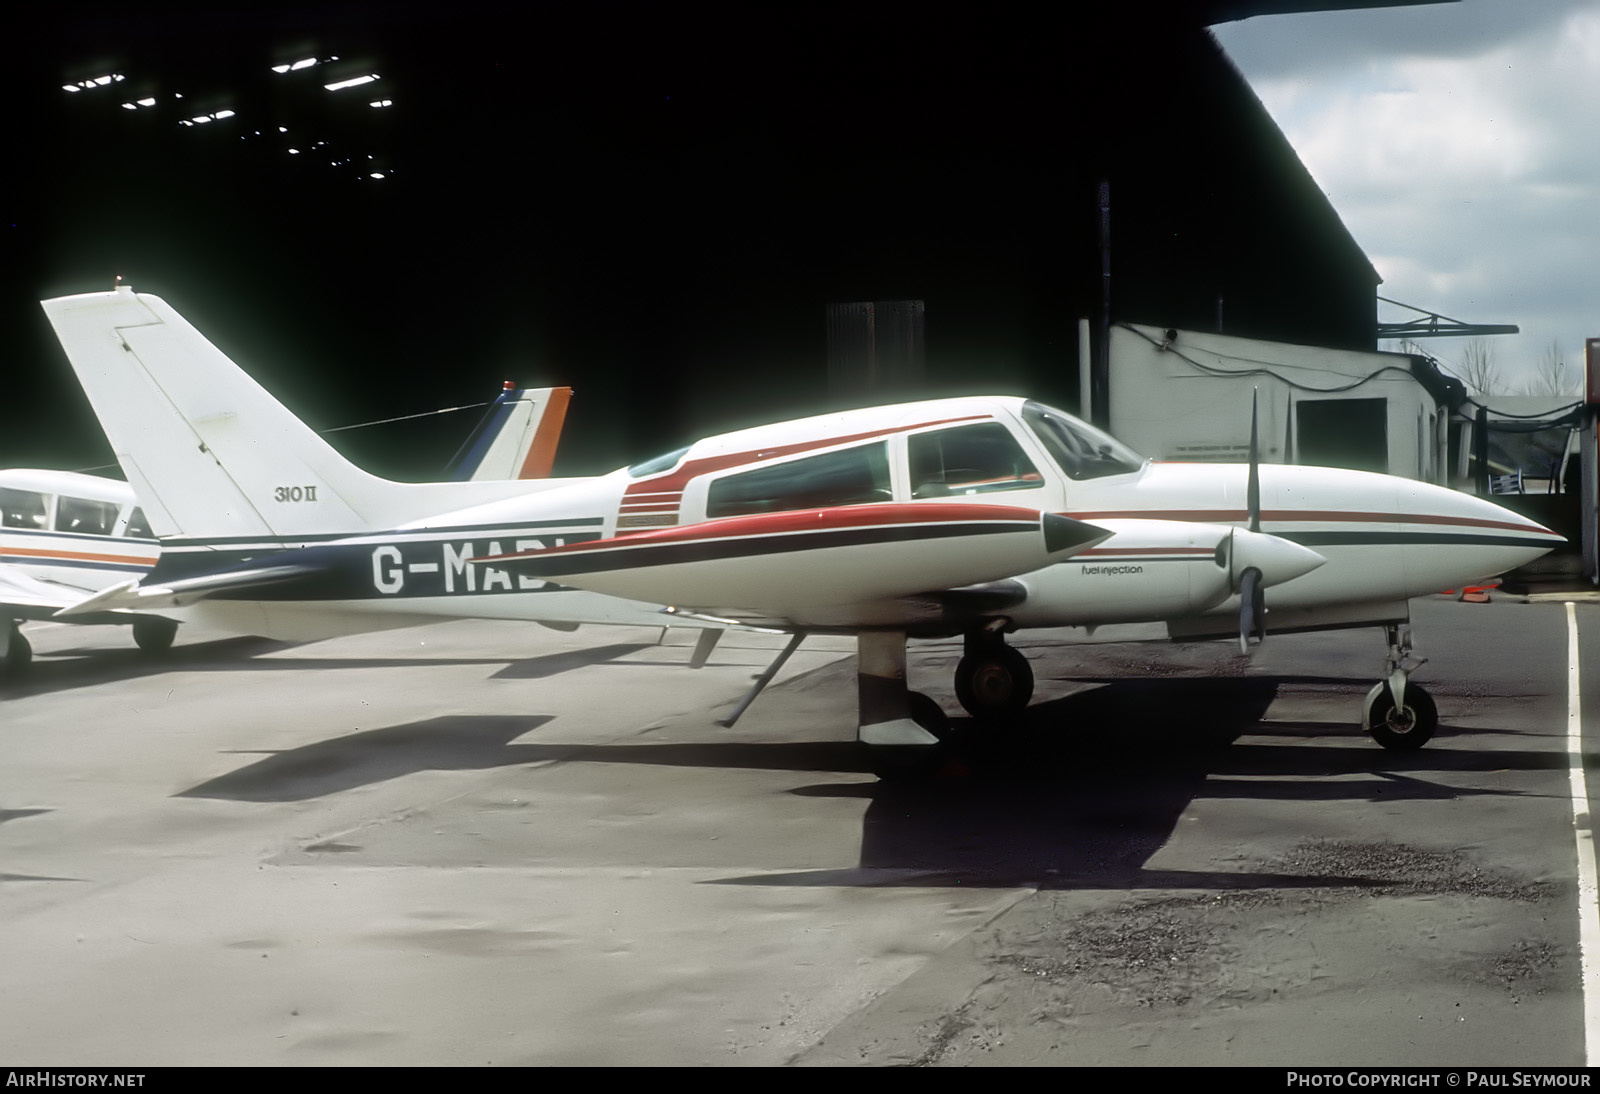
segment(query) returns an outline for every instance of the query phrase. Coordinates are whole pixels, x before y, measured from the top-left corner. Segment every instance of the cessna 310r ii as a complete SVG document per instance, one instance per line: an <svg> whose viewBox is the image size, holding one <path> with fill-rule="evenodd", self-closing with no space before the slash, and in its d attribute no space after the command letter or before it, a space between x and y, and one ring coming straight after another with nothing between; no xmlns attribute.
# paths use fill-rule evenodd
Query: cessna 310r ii
<svg viewBox="0 0 1600 1094"><path fill-rule="evenodd" d="M19 624L26 620L44 620L106 588L142 578L156 565L160 547L128 482L83 473L36 469L0 469L0 679L15 679L27 671L33 651ZM571 388L519 389L508 382L447 468L445 476L453 481L547 477L550 471ZM63 621L93 624L130 624L135 644L146 653L164 652L173 642L178 623L159 615L115 610L71 615Z"/></svg>
<svg viewBox="0 0 1600 1094"><path fill-rule="evenodd" d="M1547 529L1480 498L1402 478L1321 467L1163 464L1149 461L1070 415L1018 397L963 398L868 408L719 435L604 476L509 483L401 484L374 478L346 462L160 299L123 288L42 303L163 546L156 571L80 603L63 614L119 608L197 616L244 633L306 638L462 617L526 619L557 625L591 622L773 627L794 633L785 655L809 632L858 636L859 734L882 774L925 769L941 748L944 714L905 685L907 637L965 636L955 682L959 700L978 720L1005 719L1024 708L1033 688L1027 660L1004 640L1016 628L1164 621L1174 636L1261 635L1270 587L1275 630L1383 624L1390 640L1388 674L1367 697L1366 728L1387 748L1417 748L1433 733L1438 715L1424 689L1409 680L1408 598L1506 571L1563 542Z"/></svg>

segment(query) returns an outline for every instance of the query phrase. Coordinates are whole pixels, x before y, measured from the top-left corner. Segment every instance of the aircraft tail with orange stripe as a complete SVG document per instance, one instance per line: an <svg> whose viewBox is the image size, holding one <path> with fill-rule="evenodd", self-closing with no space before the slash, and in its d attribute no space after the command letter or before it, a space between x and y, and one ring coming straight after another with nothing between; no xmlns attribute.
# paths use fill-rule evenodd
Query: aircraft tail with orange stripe
<svg viewBox="0 0 1600 1094"><path fill-rule="evenodd" d="M451 462L445 476L448 481L533 480L549 478L572 392L570 387L522 389L507 381L504 393L496 399Z"/></svg>

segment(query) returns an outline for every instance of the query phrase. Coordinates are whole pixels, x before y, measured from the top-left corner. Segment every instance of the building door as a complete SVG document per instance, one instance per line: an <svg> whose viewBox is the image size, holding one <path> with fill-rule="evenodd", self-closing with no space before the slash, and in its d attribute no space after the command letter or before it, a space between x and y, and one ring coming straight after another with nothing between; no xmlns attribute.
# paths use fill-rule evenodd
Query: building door
<svg viewBox="0 0 1600 1094"><path fill-rule="evenodd" d="M1383 398L1367 399L1334 399L1296 402L1296 462L1307 465L1349 468L1388 474L1389 467L1387 428L1387 400Z"/></svg>

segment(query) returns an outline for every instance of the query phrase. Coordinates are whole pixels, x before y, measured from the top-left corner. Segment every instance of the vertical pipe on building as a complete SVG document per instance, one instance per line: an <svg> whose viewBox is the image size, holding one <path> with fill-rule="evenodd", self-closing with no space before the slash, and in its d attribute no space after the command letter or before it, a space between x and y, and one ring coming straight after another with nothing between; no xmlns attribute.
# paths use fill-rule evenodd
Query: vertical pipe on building
<svg viewBox="0 0 1600 1094"><path fill-rule="evenodd" d="M1592 584L1600 586L1600 409L1592 405L1585 408L1583 429L1580 435L1580 463L1579 478L1581 526L1581 545L1584 573L1589 576Z"/></svg>
<svg viewBox="0 0 1600 1094"><path fill-rule="evenodd" d="M1092 370L1093 350L1090 320L1086 317L1081 317L1078 324L1078 400L1077 409L1079 416L1086 420L1091 419L1092 393Z"/></svg>
<svg viewBox="0 0 1600 1094"><path fill-rule="evenodd" d="M1579 489L1581 502L1581 546L1584 572L1594 585L1600 586L1600 338L1586 339L1584 385L1585 403L1580 441Z"/></svg>
<svg viewBox="0 0 1600 1094"><path fill-rule="evenodd" d="M1110 223L1110 186L1108 180L1101 180L1098 189L1098 235L1101 264L1101 290L1098 321L1099 336L1094 357L1092 388L1091 423L1102 429L1109 430L1109 362L1111 283Z"/></svg>
<svg viewBox="0 0 1600 1094"><path fill-rule="evenodd" d="M1477 465L1475 480L1476 492L1481 496L1488 497L1491 493L1489 460L1488 429L1488 412L1485 406L1479 405L1477 410L1474 428L1474 453Z"/></svg>

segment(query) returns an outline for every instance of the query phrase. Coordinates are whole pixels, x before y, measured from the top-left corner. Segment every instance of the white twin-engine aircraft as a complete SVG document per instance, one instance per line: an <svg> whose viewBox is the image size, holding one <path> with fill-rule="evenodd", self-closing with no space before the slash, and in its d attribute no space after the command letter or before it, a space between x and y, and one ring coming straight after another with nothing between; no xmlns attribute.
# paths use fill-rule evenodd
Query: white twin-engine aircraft
<svg viewBox="0 0 1600 1094"><path fill-rule="evenodd" d="M160 548L129 483L88 474L42 469L0 469L0 679L16 679L26 671L32 659L31 645L19 627L23 621L48 619L107 588L143 578L156 564ZM572 389L519 389L508 382L445 472L448 478L466 480L548 477ZM166 650L174 639L177 623L163 616L120 610L78 612L63 619L72 623L130 624L135 643L149 654Z"/></svg>
<svg viewBox="0 0 1600 1094"><path fill-rule="evenodd" d="M1564 542L1549 530L1482 499L1408 479L1317 466L1156 464L1068 414L1016 397L961 398L863 409L724 434L598 478L404 485L375 478L348 464L160 299L123 289L44 301L44 307L163 546L156 570L69 610L185 611L244 633L306 638L462 617L527 619L558 626L584 622L764 626L793 633L786 655L809 631L858 635L859 734L883 774L926 769L947 726L936 705L905 687L906 638L964 635L955 691L978 720L1015 716L1032 696L1029 662L1004 640L1014 628L1162 621L1177 637L1263 634L1264 589L1272 588L1274 630L1383 624L1391 644L1387 675L1367 698L1366 727L1387 748L1417 748L1434 732L1437 713L1423 688L1408 682L1408 599L1510 570Z"/></svg>

